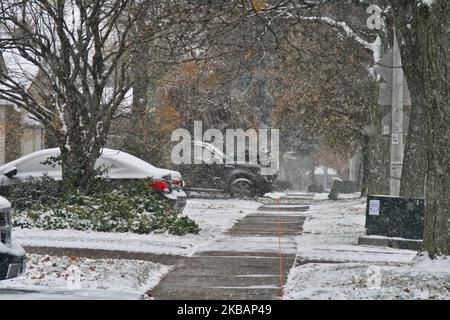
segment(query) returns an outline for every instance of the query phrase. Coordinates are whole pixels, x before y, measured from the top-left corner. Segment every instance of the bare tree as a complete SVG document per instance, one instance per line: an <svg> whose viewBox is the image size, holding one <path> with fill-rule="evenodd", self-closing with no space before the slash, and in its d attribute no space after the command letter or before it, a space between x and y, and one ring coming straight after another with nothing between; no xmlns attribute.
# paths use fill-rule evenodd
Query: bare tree
<svg viewBox="0 0 450 320"><path fill-rule="evenodd" d="M77 187L85 185L94 172L94 164L105 141L112 117L126 96L132 84L129 74L129 69L133 58L132 51L138 39L131 37L134 24L140 13L140 8L144 3L131 0L101 0L97 1L79 0L39 0L33 1L5 0L0 4L0 29L2 33L0 48L7 67L0 77L0 97L27 111L49 129L54 136L61 151L63 178L66 187Z"/></svg>

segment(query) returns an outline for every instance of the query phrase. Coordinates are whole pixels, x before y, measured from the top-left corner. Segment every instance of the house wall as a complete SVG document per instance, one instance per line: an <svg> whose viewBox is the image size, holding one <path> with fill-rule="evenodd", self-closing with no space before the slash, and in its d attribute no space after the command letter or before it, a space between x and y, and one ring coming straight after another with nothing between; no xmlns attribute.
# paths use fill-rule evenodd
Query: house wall
<svg viewBox="0 0 450 320"><path fill-rule="evenodd" d="M21 156L37 151L42 149L42 131L40 128L26 127L22 129L21 142L20 140L21 152Z"/></svg>
<svg viewBox="0 0 450 320"><path fill-rule="evenodd" d="M5 120L5 144L4 148L5 156L4 162L6 163L16 159L21 156L20 150L21 136L21 123L22 115L18 112L11 106L6 106L5 111L6 115Z"/></svg>
<svg viewBox="0 0 450 320"><path fill-rule="evenodd" d="M9 162L29 153L42 149L44 138L43 129L38 126L22 125L22 114L9 105L0 105L0 165Z"/></svg>

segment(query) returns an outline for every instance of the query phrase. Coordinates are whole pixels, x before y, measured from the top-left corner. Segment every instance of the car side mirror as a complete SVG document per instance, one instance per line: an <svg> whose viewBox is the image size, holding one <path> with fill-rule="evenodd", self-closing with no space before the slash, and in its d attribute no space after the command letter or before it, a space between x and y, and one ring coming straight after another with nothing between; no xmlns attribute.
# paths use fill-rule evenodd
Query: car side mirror
<svg viewBox="0 0 450 320"><path fill-rule="evenodd" d="M16 167L12 167L8 169L4 174L6 177L11 178L17 174L17 169Z"/></svg>

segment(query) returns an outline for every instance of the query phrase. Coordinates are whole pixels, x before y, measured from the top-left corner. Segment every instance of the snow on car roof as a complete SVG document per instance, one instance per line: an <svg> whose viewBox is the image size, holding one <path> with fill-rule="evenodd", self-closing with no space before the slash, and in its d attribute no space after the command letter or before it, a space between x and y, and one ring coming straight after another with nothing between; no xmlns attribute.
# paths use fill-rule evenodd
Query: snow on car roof
<svg viewBox="0 0 450 320"><path fill-rule="evenodd" d="M166 169L158 168L145 161L125 152L118 150L103 148L101 158L109 158L124 164L133 165L136 169L148 172L148 171L157 172L162 175L166 175L170 174L174 177L178 177L181 178L181 174L176 171Z"/></svg>
<svg viewBox="0 0 450 320"><path fill-rule="evenodd" d="M120 162L134 165L135 166L144 169L151 169L153 170L158 169L149 163L123 151L106 148L103 148L101 152L101 158L108 158L117 160Z"/></svg>

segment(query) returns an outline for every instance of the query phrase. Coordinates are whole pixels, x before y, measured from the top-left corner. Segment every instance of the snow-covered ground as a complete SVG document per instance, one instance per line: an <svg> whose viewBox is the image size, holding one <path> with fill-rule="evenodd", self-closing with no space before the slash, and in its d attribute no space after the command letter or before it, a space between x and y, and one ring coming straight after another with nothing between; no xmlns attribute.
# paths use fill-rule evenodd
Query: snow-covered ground
<svg viewBox="0 0 450 320"><path fill-rule="evenodd" d="M0 282L0 299L11 298L17 299L18 295L3 294L2 289L27 290L36 290L49 299L49 289L54 293L57 289L65 294L57 294L56 297L65 296L72 299L75 294L82 292L81 296L93 298L111 298L116 299L120 297L119 293L128 298L135 298L143 297L146 292L156 286L162 277L170 271L169 267L147 261L118 260L106 259L90 259L75 257L63 257L45 256L32 254L27 256L27 270L25 276ZM35 295L41 298L43 296Z"/></svg>
<svg viewBox="0 0 450 320"><path fill-rule="evenodd" d="M24 277L0 282L0 299L16 299L20 298L43 299L139 299L149 290L156 286L162 277L170 271L170 267L146 261L102 259L91 259L76 257L60 257L29 254L27 258L27 271ZM86 248L119 250L189 256L201 246L206 246L219 237L227 229L231 228L235 221L256 210L260 204L254 201L234 200L207 200L198 199L189 201L183 213L197 222L201 228L201 232L197 235L175 236L167 234L158 234L140 235L128 233L124 234L62 230L15 229L14 234L17 241L23 245L36 246Z"/></svg>
<svg viewBox="0 0 450 320"><path fill-rule="evenodd" d="M355 192L357 193L351 193L347 194L345 193L341 193L338 195L338 199L340 200L347 199L353 199L360 198L361 194L360 192ZM330 194L328 193L317 193L316 195L315 193L314 200L316 201L329 200L328 195Z"/></svg>
<svg viewBox="0 0 450 320"><path fill-rule="evenodd" d="M26 246L64 247L121 250L133 252L145 252L159 254L167 254L188 256L194 253L199 246L203 247L215 240L224 231L232 226L236 220L256 210L260 203L254 201L236 200L217 200L189 199L183 213L198 223L201 229L198 235L189 234L181 237L168 234L157 234L141 235L129 233L111 233L64 230L15 229L14 234L19 243Z"/></svg>
<svg viewBox="0 0 450 320"><path fill-rule="evenodd" d="M325 195L317 195L311 209L305 213L308 218L305 222L303 235L297 237L298 248L297 255L297 266L291 270L285 289L285 299L444 299L450 299L450 260L442 260L438 262L428 261L424 258L418 258L417 253L413 251L379 247L360 246L356 245L357 238L364 233L366 199L348 197L344 200L336 201L327 201Z"/></svg>

